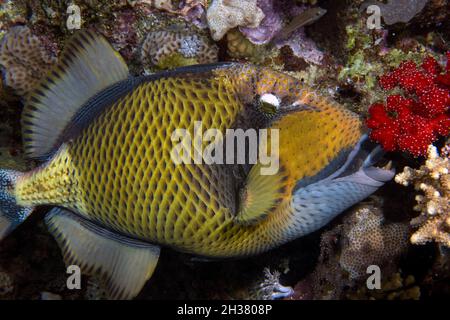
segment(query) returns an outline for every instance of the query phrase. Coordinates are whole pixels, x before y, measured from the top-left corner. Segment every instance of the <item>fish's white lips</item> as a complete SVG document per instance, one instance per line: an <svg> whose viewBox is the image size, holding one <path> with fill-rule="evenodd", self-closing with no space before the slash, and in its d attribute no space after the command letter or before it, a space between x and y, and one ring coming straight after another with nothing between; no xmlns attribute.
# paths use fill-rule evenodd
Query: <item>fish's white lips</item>
<svg viewBox="0 0 450 320"><path fill-rule="evenodd" d="M281 102L279 97L271 93L265 93L260 97L260 101L274 106L277 108L279 108Z"/></svg>

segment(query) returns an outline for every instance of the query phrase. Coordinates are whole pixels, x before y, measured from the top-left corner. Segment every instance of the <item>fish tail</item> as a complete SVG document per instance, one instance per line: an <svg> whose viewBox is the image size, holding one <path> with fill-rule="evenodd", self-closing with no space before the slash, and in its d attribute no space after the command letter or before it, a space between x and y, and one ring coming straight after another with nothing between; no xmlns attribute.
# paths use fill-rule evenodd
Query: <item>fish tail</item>
<svg viewBox="0 0 450 320"><path fill-rule="evenodd" d="M18 204L16 200L15 191L16 181L24 174L18 171L10 170L0 169L0 241L4 239L9 234L28 217L33 210L33 207L25 207Z"/></svg>

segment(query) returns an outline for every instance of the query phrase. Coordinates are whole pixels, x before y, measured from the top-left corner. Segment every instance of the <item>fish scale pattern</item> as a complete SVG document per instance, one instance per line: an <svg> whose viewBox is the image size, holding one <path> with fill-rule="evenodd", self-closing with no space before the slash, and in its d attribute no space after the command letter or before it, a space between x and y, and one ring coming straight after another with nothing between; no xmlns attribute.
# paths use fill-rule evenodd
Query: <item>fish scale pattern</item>
<svg viewBox="0 0 450 320"><path fill-rule="evenodd" d="M102 113L74 140L66 143L52 161L31 173L17 184L17 198L24 199L21 205L54 204L69 208L98 222L106 227L150 242L173 247L179 250L212 257L247 256L272 248L287 241L289 232L293 227L292 191L298 179L315 175L335 157L340 150L354 145L361 135L361 122L354 114L304 88L295 79L267 71L244 66L218 69L212 74L187 74L175 77L166 77L142 83ZM282 201L266 218L256 224L242 225L233 220L237 202L236 182L226 166L187 164L178 165L170 158L174 144L171 137L175 129L185 129L193 135L195 121L202 121L203 129L214 128L223 132L232 127L240 116L247 117L246 111L255 96L270 92L281 98L283 103L299 103L307 107L273 122L269 127L280 130L280 164L289 176Z"/></svg>
<svg viewBox="0 0 450 320"><path fill-rule="evenodd" d="M185 129L193 135L194 121L202 121L203 129L216 128L222 131L232 126L237 113L242 109L232 92L220 88L221 84L202 79L187 80L166 78L154 82L141 84L133 93L121 99L88 128L72 145L73 163L79 168L80 202L85 214L119 231L151 241L189 248L199 243L206 246L216 238L220 225L231 216L230 204L235 202L231 186L232 181L226 171L214 170L210 166L194 164L176 164L171 158L170 153L174 146L171 136L176 129Z"/></svg>

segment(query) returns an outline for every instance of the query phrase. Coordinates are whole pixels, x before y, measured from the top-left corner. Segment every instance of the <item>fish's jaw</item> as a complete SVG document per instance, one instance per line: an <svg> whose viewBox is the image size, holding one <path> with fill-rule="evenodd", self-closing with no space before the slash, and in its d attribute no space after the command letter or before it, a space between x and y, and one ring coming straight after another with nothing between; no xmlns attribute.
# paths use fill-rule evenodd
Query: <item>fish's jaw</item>
<svg viewBox="0 0 450 320"><path fill-rule="evenodd" d="M395 176L395 171L388 166L387 168L380 168L373 166L362 166L359 170L352 174L334 179L325 179L294 191L291 201L291 220L285 233L286 241L292 240L315 231L321 228L347 209L361 201L376 191Z"/></svg>

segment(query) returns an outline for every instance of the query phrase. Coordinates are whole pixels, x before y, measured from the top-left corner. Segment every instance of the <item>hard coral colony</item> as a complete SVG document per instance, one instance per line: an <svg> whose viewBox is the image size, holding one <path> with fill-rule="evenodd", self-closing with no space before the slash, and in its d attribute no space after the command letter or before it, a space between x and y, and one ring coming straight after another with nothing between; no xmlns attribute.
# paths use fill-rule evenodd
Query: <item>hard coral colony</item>
<svg viewBox="0 0 450 320"><path fill-rule="evenodd" d="M0 299L165 299L418 299L448 294L450 275L450 146L450 61L447 0L394 1L262 0L92 0L60 1L0 0L0 170ZM270 145L278 169L272 174L263 174L264 165L261 159L249 164L255 145L258 156ZM81 267L82 290L70 290L64 265ZM366 8L376 5L381 9L381 25L370 30ZM69 4L80 10L81 30L68 29ZM178 163L173 158L175 147L191 145L181 152L194 162ZM369 286L369 271L379 269L382 275L375 290ZM206 131L199 146L193 139L199 121ZM228 162L229 142L238 143L233 164ZM211 144L210 131L220 133ZM245 135L228 136L228 129ZM183 132L177 146L174 136ZM238 162L243 149L245 162ZM196 162L199 147L202 162ZM253 146L252 132L258 133ZM210 155L203 151L215 146Z"/></svg>

